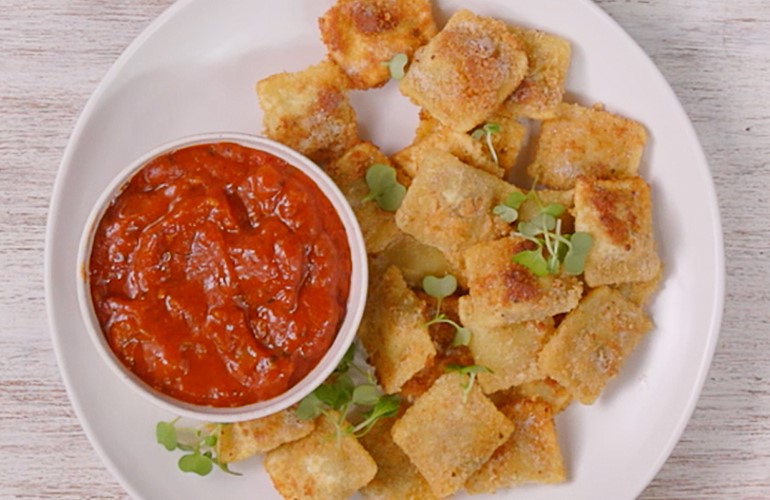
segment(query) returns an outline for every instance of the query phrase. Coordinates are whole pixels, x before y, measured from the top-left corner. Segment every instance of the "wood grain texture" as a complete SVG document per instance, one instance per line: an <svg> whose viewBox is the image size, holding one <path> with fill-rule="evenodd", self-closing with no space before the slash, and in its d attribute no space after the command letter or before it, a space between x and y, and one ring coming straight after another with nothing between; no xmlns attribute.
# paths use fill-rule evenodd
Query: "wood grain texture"
<svg viewBox="0 0 770 500"><path fill-rule="evenodd" d="M699 403L685 434L664 467L643 494L642 499L770 499L770 235L770 3L762 0L601 0L596 2L620 23L655 61L679 97L695 125L710 162L720 202L725 233L728 275L725 313L718 350ZM166 0L103 2L95 0L0 0L0 171L0 262L3 284L0 288L0 451L0 498L125 498L125 492L104 467L82 432L61 382L48 331L43 294L43 247L49 198L61 156L76 119L91 92L122 50L158 15L173 2Z"/></svg>

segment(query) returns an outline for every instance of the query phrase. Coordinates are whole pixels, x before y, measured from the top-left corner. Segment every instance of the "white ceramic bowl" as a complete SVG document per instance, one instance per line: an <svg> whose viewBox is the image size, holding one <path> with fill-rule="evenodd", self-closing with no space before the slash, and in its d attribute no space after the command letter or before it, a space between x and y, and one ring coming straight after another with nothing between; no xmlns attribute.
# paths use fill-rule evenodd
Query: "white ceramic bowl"
<svg viewBox="0 0 770 500"><path fill-rule="evenodd" d="M309 394L331 374L353 341L365 307L368 278L366 252L360 228L351 207L333 181L311 160L284 145L263 137L234 133L209 133L182 138L163 145L143 155L120 172L102 193L91 212L82 235L78 252L77 281L78 299L82 316L91 340L103 359L124 382L147 400L175 415L210 422L233 422L263 417L287 408ZM314 182L333 205L345 228L351 256L351 273L346 315L331 346L316 366L301 380L287 391L271 399L238 407L216 407L191 404L164 394L143 381L121 362L110 347L101 328L95 312L88 283L88 267L95 231L111 200L119 194L138 171L155 158L186 147L220 142L228 142L269 153L285 161L302 172Z"/></svg>

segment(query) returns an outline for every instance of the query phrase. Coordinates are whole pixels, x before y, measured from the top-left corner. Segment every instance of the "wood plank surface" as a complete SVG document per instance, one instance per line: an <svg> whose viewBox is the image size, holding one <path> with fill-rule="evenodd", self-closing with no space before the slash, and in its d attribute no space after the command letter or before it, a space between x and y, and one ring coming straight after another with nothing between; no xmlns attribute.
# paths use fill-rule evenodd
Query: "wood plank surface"
<svg viewBox="0 0 770 500"><path fill-rule="evenodd" d="M617 20L655 61L679 97L696 128L710 162L719 198L725 234L728 276L724 319L718 350L697 408L683 438L641 499L770 499L770 221L770 2L761 0L601 0L595 2ZM60 377L47 326L43 288L43 253L47 210L55 175L71 130L89 95L122 50L157 16L171 4L171 0L140 0L109 2L93 0L0 0L0 261L2 281L0 303L0 498L123 498L126 493L106 469L87 440L73 412ZM698 217L698 207L692 207L692 217Z"/></svg>

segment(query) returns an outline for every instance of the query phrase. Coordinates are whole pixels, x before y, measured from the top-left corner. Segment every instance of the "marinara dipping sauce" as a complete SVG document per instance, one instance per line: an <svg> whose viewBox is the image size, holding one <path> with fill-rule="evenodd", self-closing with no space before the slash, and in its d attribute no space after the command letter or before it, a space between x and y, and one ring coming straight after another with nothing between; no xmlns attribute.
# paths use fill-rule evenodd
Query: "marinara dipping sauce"
<svg viewBox="0 0 770 500"><path fill-rule="evenodd" d="M345 316L350 284L351 258L345 228L334 208L316 184L301 171L269 153L230 143L218 143L186 147L155 159L139 170L105 210L95 232L87 273L94 308L105 337L117 357L142 380L163 393L189 403L219 407L243 406L275 397L299 382L320 360L331 345Z"/></svg>

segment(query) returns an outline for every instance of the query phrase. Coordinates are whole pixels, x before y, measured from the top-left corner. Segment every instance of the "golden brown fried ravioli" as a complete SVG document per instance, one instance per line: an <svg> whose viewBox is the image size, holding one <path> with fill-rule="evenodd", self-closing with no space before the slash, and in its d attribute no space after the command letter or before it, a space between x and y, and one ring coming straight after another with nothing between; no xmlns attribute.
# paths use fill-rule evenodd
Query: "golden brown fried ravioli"
<svg viewBox="0 0 770 500"><path fill-rule="evenodd" d="M391 432L394 442L403 450L426 480L437 497L444 497L452 494L461 488L468 477L486 462L492 454L513 432L514 426L483 393L476 383L464 397L467 376L456 373L447 373L437 380L430 389L417 400L394 425Z"/></svg>
<svg viewBox="0 0 770 500"><path fill-rule="evenodd" d="M414 59L400 85L401 92L436 118L444 125L461 132L469 131L497 110L523 79L527 71L527 57L517 36L510 32L503 22L491 18L478 16L466 10L460 10L452 16L443 29L426 45L415 52Z"/></svg>
<svg viewBox="0 0 770 500"><path fill-rule="evenodd" d="M554 117L557 107L563 98L565 82L571 59L571 46L567 41L557 36L542 31L511 27L511 31L518 36L522 42L528 58L529 67L527 74L521 83L505 102L503 108L517 116L522 116L534 119L545 119Z"/></svg>
<svg viewBox="0 0 770 500"><path fill-rule="evenodd" d="M555 117L542 122L536 148L534 161L527 169L529 175L545 186L556 189L572 189L580 176L603 179L636 176L647 137L646 131L638 122L607 112L600 106L586 108L579 105L562 103L557 107Z"/></svg>
<svg viewBox="0 0 770 500"><path fill-rule="evenodd" d="M608 287L601 287L591 291L581 302L576 309L567 315L540 355L541 368L546 375L555 380L572 394L574 398L584 404L592 404L610 380L617 375L625 359L652 326L651 322L638 306L627 299L619 292Z"/></svg>
<svg viewBox="0 0 770 500"><path fill-rule="evenodd" d="M340 0L318 20L322 39L329 53L329 57L339 65L350 78L353 88L364 89L380 86L390 78L387 62L396 54L403 53L411 58L415 50L426 43L434 36L437 30L432 14L430 1L426 0Z"/></svg>
<svg viewBox="0 0 770 500"><path fill-rule="evenodd" d="M264 460L265 469L277 490L284 498L314 500L335 500L348 497L371 481L375 476L377 469L376 463L354 436L343 433L338 435L337 431L327 418L319 418L317 427L311 434L299 440L284 445L267 453Z"/></svg>
<svg viewBox="0 0 770 500"><path fill-rule="evenodd" d="M599 180L579 179L575 191L575 230L590 233L593 238L593 246L587 255L585 267L585 281L591 287L607 284L615 284L653 280L660 271L661 263L656 252L652 224L652 212L649 186L641 177L634 177L620 180Z"/></svg>
<svg viewBox="0 0 770 500"><path fill-rule="evenodd" d="M316 65L295 73L279 73L266 78L257 83L257 92L264 115L263 124L267 136L297 150L317 162L326 162L339 157L359 141L355 112L349 103L347 92L349 80L336 64L330 61L325 61Z"/></svg>

